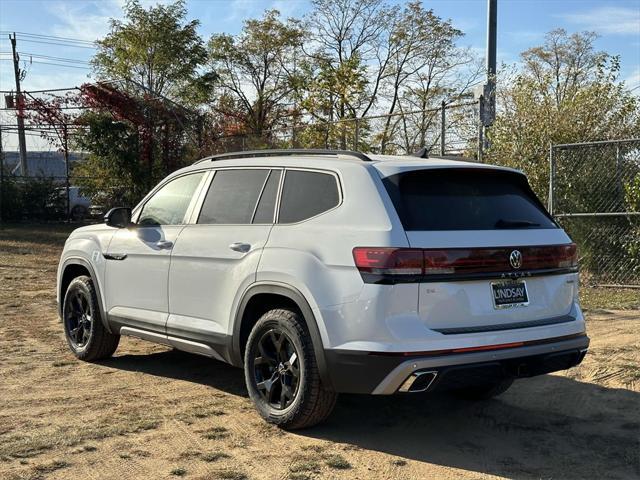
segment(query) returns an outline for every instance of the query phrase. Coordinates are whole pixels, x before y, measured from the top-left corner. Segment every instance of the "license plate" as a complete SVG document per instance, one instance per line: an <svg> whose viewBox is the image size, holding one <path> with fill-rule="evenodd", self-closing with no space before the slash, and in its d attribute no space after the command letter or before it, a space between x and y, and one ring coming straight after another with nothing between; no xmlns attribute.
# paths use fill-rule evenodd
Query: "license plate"
<svg viewBox="0 0 640 480"><path fill-rule="evenodd" d="M491 283L492 295L495 309L504 308L520 307L528 305L529 301L525 281L506 281L504 282L499 282Z"/></svg>

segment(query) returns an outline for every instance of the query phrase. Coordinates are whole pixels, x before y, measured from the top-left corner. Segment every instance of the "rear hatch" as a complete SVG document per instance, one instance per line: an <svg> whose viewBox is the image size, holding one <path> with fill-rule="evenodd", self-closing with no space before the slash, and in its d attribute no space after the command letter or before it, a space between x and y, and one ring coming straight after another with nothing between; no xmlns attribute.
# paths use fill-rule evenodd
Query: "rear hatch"
<svg viewBox="0 0 640 480"><path fill-rule="evenodd" d="M427 327L445 334L469 333L535 326L569 321L577 285L576 248L564 231L555 223L531 189L524 175L516 171L478 167L433 168L403 171L382 178L406 232L410 246L423 260L419 292L419 314Z"/></svg>

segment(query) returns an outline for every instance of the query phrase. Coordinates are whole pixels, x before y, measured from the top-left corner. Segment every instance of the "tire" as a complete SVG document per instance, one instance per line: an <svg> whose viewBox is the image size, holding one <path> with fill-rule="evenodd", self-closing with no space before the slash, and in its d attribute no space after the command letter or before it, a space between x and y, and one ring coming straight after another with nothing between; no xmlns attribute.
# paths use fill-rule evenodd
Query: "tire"
<svg viewBox="0 0 640 480"><path fill-rule="evenodd" d="M72 352L78 359L86 361L95 361L111 357L116 350L121 336L108 333L102 322L96 289L90 277L86 276L80 276L73 279L69 285L65 294L62 311L63 322L66 340Z"/></svg>
<svg viewBox="0 0 640 480"><path fill-rule="evenodd" d="M487 400L502 394L508 390L514 382L514 378L506 378L498 382L490 384L470 387L454 390L454 394L461 398L468 400Z"/></svg>
<svg viewBox="0 0 640 480"><path fill-rule="evenodd" d="M325 389L321 381L311 338L304 320L298 313L283 309L275 309L267 312L260 318L251 331L245 348L244 363L245 379L249 395L260 415L268 422L288 430L300 429L313 426L325 420L333 410L337 397L337 393Z"/></svg>

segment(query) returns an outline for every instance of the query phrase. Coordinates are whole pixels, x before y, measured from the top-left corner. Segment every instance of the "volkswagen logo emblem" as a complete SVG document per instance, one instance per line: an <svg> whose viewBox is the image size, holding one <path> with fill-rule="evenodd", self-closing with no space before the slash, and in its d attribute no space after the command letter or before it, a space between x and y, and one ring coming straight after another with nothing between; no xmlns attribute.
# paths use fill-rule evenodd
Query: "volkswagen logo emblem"
<svg viewBox="0 0 640 480"><path fill-rule="evenodd" d="M509 259L510 265L511 265L513 269L519 269L522 265L522 256L521 252L517 250L513 250L510 254Z"/></svg>

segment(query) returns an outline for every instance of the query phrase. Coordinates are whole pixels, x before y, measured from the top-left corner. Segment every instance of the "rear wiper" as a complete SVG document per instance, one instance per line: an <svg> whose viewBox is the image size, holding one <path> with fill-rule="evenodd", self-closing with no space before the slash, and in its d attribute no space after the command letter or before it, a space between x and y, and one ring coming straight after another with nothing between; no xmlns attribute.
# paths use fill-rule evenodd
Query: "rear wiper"
<svg viewBox="0 0 640 480"><path fill-rule="evenodd" d="M494 226L496 228L517 228L536 227L541 225L539 223L523 220L511 220L499 219Z"/></svg>

